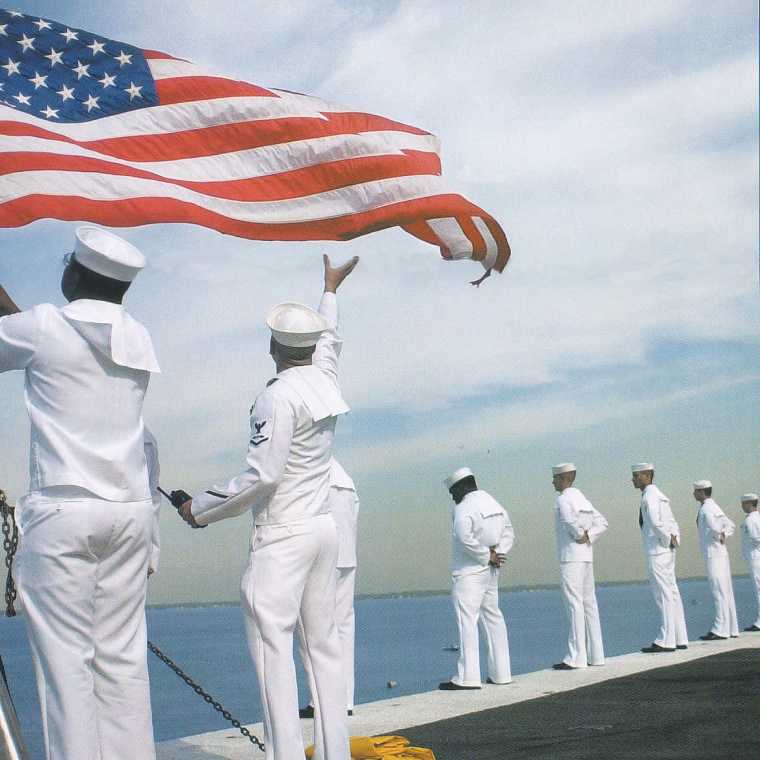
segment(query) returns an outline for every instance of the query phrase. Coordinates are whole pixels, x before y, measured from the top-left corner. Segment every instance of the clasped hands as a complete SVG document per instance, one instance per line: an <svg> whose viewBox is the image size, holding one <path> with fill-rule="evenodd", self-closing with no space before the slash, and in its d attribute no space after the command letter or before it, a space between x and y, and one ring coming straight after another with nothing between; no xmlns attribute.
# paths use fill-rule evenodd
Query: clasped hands
<svg viewBox="0 0 760 760"><path fill-rule="evenodd" d="M506 559L506 554L497 552L495 547L490 547L489 566L497 569L502 567Z"/></svg>
<svg viewBox="0 0 760 760"><path fill-rule="evenodd" d="M575 539L575 542L579 544L589 544L591 543L589 535L587 530L584 530L584 533L582 537L578 539Z"/></svg>

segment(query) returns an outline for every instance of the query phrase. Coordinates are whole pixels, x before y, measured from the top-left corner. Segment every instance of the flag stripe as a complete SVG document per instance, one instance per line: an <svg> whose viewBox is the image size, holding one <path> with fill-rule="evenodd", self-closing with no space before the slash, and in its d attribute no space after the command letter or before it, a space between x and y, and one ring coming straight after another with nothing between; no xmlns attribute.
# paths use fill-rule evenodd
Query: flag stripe
<svg viewBox="0 0 760 760"><path fill-rule="evenodd" d="M341 169L339 162L347 159L343 173L350 173L352 160L375 156L415 157L419 153L427 153L432 163L424 165L429 167L424 173L440 174L440 160L429 137L391 132L379 132L359 135L338 135L289 143L287 151L282 150L282 146L274 145L222 154L165 161L137 161L108 155L71 142L24 136L0 136L0 152L14 153L19 152L79 156L105 160L159 174L168 179L200 182L225 181L275 175L300 169L329 163L337 170ZM320 155L320 163L315 165L314 154Z"/></svg>
<svg viewBox="0 0 760 760"><path fill-rule="evenodd" d="M247 83L221 78L206 76L188 77L164 79L156 82L156 91L163 106L180 103L202 100L210 100L234 97L273 97L273 93L266 89Z"/></svg>
<svg viewBox="0 0 760 760"><path fill-rule="evenodd" d="M174 179L124 163L117 163L94 157L30 152L0 153L0 175L20 174L26 171L73 172L86 172L119 177L132 177L166 182L213 197L240 201L262 201L292 199L379 180L410 176L435 174L439 168L438 156L426 153L407 154L399 156L373 156L353 159L351 168L339 166L344 161L330 162L268 176L222 181L203 182Z"/></svg>

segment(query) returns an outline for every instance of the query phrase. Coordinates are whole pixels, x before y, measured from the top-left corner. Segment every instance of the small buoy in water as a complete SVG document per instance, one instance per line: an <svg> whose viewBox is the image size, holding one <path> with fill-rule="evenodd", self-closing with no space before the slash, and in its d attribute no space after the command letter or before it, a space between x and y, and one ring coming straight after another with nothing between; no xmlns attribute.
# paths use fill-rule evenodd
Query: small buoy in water
<svg viewBox="0 0 760 760"><path fill-rule="evenodd" d="M387 683L387 688L394 688L397 686L397 682L394 680L389 680Z"/></svg>

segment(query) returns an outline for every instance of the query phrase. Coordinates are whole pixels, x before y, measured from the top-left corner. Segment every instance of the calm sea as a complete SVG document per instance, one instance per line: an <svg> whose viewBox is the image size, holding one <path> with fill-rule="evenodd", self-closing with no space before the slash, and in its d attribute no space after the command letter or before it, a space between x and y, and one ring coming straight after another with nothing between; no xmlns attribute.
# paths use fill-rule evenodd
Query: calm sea
<svg viewBox="0 0 760 760"><path fill-rule="evenodd" d="M430 690L453 675L457 654L443 648L457 641L457 634L448 594L357 599L356 704ZM153 608L148 611L149 637L240 720L247 723L261 721L261 710L254 670L247 651L240 608L236 606ZM507 620L513 673L524 673L548 667L564 655L565 618L558 589L503 591L499 602ZM606 653L616 655L634 651L653 640L657 627L656 609L648 586L641 584L597 586ZM229 725L155 657L149 654L154 724L157 741L225 728ZM43 758L37 697L22 619L0 619L0 649L32 758ZM690 639L706 633L712 620L712 604L705 580L680 581ZM747 576L733 579L741 628L752 623L756 602ZM302 670L298 671L303 704L308 700ZM398 685L389 690L387 682L395 681Z"/></svg>

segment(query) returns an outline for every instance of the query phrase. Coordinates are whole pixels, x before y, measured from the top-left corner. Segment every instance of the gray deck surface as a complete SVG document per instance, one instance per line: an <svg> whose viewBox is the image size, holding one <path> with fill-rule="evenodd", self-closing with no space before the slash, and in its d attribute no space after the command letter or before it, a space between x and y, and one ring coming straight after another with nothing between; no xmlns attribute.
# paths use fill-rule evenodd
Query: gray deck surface
<svg viewBox="0 0 760 760"><path fill-rule="evenodd" d="M564 760L617 760L626 759L711 760L760 758L760 648L731 651L677 665L668 666L550 696L391 732L405 735L415 745L433 748L438 760L546 760L557 758Z"/></svg>

